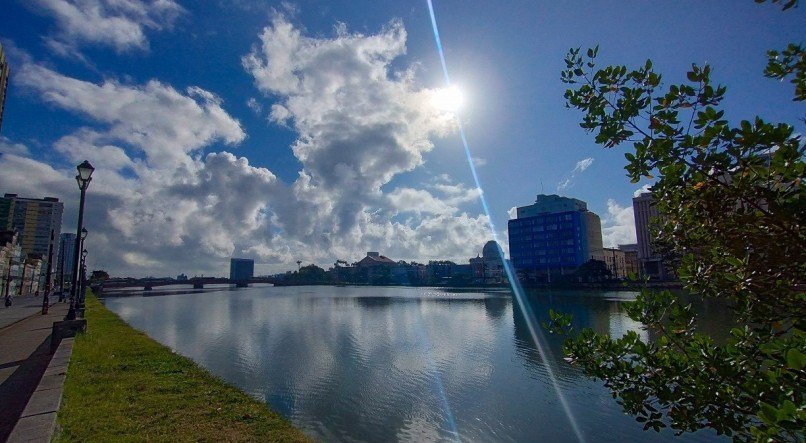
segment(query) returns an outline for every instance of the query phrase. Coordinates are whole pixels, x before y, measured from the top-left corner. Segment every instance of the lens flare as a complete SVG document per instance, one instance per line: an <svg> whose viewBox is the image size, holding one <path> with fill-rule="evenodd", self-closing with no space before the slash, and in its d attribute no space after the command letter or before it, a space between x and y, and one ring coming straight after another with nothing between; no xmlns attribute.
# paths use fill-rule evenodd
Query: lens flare
<svg viewBox="0 0 806 443"><path fill-rule="evenodd" d="M545 365L547 374L578 441L583 442L585 441L567 401L560 388L552 367L554 363L547 353L543 337L536 318L510 264L505 259L503 252L499 247L499 251L515 299L526 319L526 323L539 354ZM451 88L451 84L443 49L437 26L432 0L427 0L434 37L447 87ZM481 190L483 189L478 177L462 123L459 120L459 130L469 168L472 173L476 187ZM483 209L489 220L489 227L494 241L498 242L497 232L483 191L480 198Z"/></svg>

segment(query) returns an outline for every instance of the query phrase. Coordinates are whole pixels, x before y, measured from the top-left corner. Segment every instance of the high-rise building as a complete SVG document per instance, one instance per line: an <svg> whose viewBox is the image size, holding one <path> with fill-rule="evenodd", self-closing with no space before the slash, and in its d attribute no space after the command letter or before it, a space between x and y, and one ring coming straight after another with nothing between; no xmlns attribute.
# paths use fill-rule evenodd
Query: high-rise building
<svg viewBox="0 0 806 443"><path fill-rule="evenodd" d="M73 269L75 265L74 258L74 253L76 242L76 234L72 233L62 233L60 236L57 260L57 266L55 270L57 277L52 280L56 282L61 282L61 278L65 278L65 282L69 282L72 277Z"/></svg>
<svg viewBox="0 0 806 443"><path fill-rule="evenodd" d="M231 258L230 267L230 281L236 283L246 283L254 277L254 260L241 258Z"/></svg>
<svg viewBox="0 0 806 443"><path fill-rule="evenodd" d="M654 204L654 200L651 193L645 192L633 198L633 205L636 231L638 250L638 258L641 275L654 279L665 280L669 275L664 266L662 257L653 250L652 243L653 238L650 229L653 219L657 218L659 214L657 209Z"/></svg>
<svg viewBox="0 0 806 443"><path fill-rule="evenodd" d="M535 203L531 205L517 208L517 218L509 220L508 227L511 263L516 270L529 276L538 278L556 273L564 274L573 272L576 268L592 259L604 261L600 217L587 209L587 204L581 200L553 195L537 195Z"/></svg>
<svg viewBox="0 0 806 443"><path fill-rule="evenodd" d="M0 129L2 129L3 114L7 90L9 76L10 74L10 69L7 61L4 54L3 50L2 43L0 43Z"/></svg>
<svg viewBox="0 0 806 443"><path fill-rule="evenodd" d="M42 199L21 198L14 194L5 194L0 200L0 230L12 230L17 232L19 236L19 243L24 254L41 256L43 263L42 269L46 271L48 266L52 266L51 262L55 263L59 253L59 245L56 240L60 238L63 210L63 203L59 202L57 198L49 197ZM52 252L52 260L49 258Z"/></svg>

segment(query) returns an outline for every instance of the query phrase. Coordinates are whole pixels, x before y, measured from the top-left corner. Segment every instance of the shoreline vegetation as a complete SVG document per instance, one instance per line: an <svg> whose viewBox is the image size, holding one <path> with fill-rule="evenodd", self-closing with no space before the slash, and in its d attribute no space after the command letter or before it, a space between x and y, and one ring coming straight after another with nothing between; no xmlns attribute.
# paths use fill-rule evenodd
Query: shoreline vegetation
<svg viewBox="0 0 806 443"><path fill-rule="evenodd" d="M307 442L312 440L266 405L211 374L186 357L181 356L130 326L101 304L93 294L86 298L87 332L77 336L65 383L63 400L58 416L58 425L54 440L59 442L78 441L264 441Z"/></svg>

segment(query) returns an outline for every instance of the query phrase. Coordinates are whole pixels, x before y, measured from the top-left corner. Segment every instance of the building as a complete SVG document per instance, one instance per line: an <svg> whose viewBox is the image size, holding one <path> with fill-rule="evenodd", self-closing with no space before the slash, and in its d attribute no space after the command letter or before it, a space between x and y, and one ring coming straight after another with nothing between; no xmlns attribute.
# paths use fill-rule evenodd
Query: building
<svg viewBox="0 0 806 443"><path fill-rule="evenodd" d="M7 61L4 54L2 43L0 43L0 131L2 128L3 116L8 84L10 73L10 69Z"/></svg>
<svg viewBox="0 0 806 443"><path fill-rule="evenodd" d="M550 281L552 275L573 273L579 266L591 260L604 261L600 217L587 209L587 204L581 200L553 195L537 195L535 203L531 205L517 208L517 218L509 220L508 227L511 262L516 271L525 278L543 281Z"/></svg>
<svg viewBox="0 0 806 443"><path fill-rule="evenodd" d="M391 284L392 268L398 266L397 262L385 256L379 254L379 252L369 251L364 258L354 264L355 268L355 278L360 282L364 282L372 284Z"/></svg>
<svg viewBox="0 0 806 443"><path fill-rule="evenodd" d="M52 267L51 262L55 263L59 253L59 245L56 240L60 238L63 212L63 204L57 198L49 197L38 199L19 197L15 194L5 194L0 200L0 230L15 230L19 235L19 241L23 253L27 255L37 255L41 257L42 263L43 278L49 266Z"/></svg>
<svg viewBox="0 0 806 443"><path fill-rule="evenodd" d="M491 240L486 243L482 250L482 255L469 260L474 282L478 284L502 284L507 283L507 280L502 249L496 241Z"/></svg>
<svg viewBox="0 0 806 443"><path fill-rule="evenodd" d="M619 249L609 248L603 248L604 261L611 275L611 278L618 279L622 279L626 278L628 272L627 272L625 252Z"/></svg>
<svg viewBox="0 0 806 443"><path fill-rule="evenodd" d="M245 284L253 278L254 274L254 260L242 258L231 258L230 267L230 283Z"/></svg>
<svg viewBox="0 0 806 443"><path fill-rule="evenodd" d="M62 233L59 238L59 245L57 257L56 275L57 277L53 280L61 284L63 278L65 283L63 286L66 288L70 286L69 282L72 277L72 274L74 266L74 254L76 243L76 234L72 233Z"/></svg>
<svg viewBox="0 0 806 443"><path fill-rule="evenodd" d="M18 242L19 238L17 233L13 231L0 231L0 292L4 297L9 294L13 295L18 293L19 282L22 269L21 263L24 261L22 251Z"/></svg>
<svg viewBox="0 0 806 443"><path fill-rule="evenodd" d="M624 252L625 260L625 269L628 277L630 274L639 275L640 269L638 258L638 247L637 243L633 244L628 244L618 245L618 249Z"/></svg>
<svg viewBox="0 0 806 443"><path fill-rule="evenodd" d="M650 192L645 192L633 198L633 205L638 249L637 256L640 268L640 274L644 277L657 280L665 280L670 277L670 273L666 270L661 255L655 252L652 246L653 241L653 237L651 232L652 220L658 217L659 214L654 204L654 200Z"/></svg>

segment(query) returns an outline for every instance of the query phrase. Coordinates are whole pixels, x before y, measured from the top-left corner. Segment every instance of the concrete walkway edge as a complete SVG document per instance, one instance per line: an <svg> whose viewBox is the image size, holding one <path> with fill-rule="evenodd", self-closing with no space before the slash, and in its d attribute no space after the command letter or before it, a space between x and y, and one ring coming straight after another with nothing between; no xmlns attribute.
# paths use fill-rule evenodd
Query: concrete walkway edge
<svg viewBox="0 0 806 443"><path fill-rule="evenodd" d="M74 338L66 338L61 340L58 348L52 357L39 383L9 437L8 443L29 442L50 442L56 429L57 414L61 404L65 378L72 353Z"/></svg>

